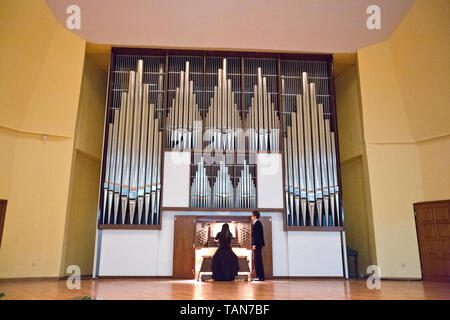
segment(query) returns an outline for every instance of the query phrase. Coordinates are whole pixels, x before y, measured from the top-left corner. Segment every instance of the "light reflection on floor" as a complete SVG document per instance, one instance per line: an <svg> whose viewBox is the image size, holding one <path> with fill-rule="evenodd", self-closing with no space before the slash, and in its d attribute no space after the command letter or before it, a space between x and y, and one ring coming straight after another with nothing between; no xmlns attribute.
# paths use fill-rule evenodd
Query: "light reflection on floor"
<svg viewBox="0 0 450 320"><path fill-rule="evenodd" d="M143 279L101 279L97 280L81 280L81 290L68 290L65 280L0 280L0 291L5 293L4 299L76 299L84 296L99 297L103 299L195 299L203 300L214 299L222 300L247 299L384 299L450 299L450 287L448 283L413 281L381 281L381 290L372 290L368 289L364 280L319 279L271 280L263 282L201 282L194 280L165 280Z"/></svg>

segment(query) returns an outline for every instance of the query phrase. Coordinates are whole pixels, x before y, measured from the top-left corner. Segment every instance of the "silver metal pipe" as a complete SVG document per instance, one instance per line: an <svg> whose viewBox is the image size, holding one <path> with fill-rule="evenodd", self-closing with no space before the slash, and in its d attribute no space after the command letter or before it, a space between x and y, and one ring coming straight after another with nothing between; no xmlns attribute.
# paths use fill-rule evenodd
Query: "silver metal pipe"
<svg viewBox="0 0 450 320"><path fill-rule="evenodd" d="M298 225L300 225L300 195L299 172L299 165L298 146L298 142L299 138L297 134L298 130L297 128L296 115L295 113L291 113L292 131L292 135L293 139L292 144L293 164L294 188L293 193L294 193L296 220L295 220Z"/></svg>
<svg viewBox="0 0 450 320"><path fill-rule="evenodd" d="M148 128L149 101L149 84L143 84L143 99L142 118L141 127L140 154L139 163L138 196L138 203L137 201L138 209L138 224L141 224L141 220L144 207L145 183L146 172L147 150ZM146 224L146 221L143 223Z"/></svg>
<svg viewBox="0 0 450 320"><path fill-rule="evenodd" d="M335 189L334 176L332 148L331 139L330 126L329 119L326 119L325 122L326 143L327 147L327 155L328 173L329 183L330 203L330 207L332 219L332 225L335 226Z"/></svg>
<svg viewBox="0 0 450 320"><path fill-rule="evenodd" d="M149 223L149 216L151 219L151 202L152 184L152 180L153 172L155 165L154 161L155 157L155 153L157 152L155 140L155 128L157 121L155 118L154 104L149 104L149 119L148 128L147 147L147 151L146 174L145 191L144 200L145 204L144 215L145 223ZM150 219L150 224L154 223Z"/></svg>
<svg viewBox="0 0 450 320"><path fill-rule="evenodd" d="M310 92L311 110L312 132L313 153L314 171L315 194L319 224L319 226L322 226L322 209L323 203L322 184L320 156L319 139L319 132L317 115L317 111L316 92L315 83L310 83Z"/></svg>
<svg viewBox="0 0 450 320"><path fill-rule="evenodd" d="M111 214L113 203L114 187L115 169L116 163L117 145L119 130L118 131L119 121L119 110L114 110L114 114L113 118L114 118L112 138L111 152L110 157L111 158L109 171L108 198L108 210L107 219L108 217L107 223L111 223Z"/></svg>
<svg viewBox="0 0 450 320"><path fill-rule="evenodd" d="M160 210L161 188L161 155L160 157L162 150L162 133L159 129L159 122L157 122L158 126L158 139L157 160L157 164L156 185L156 196L155 211L155 215L154 224L159 224L160 214Z"/></svg>
<svg viewBox="0 0 450 320"><path fill-rule="evenodd" d="M262 130L263 130L263 104L262 99L263 101L262 90L262 69L258 67L257 72L257 83L258 93L257 100L258 124L259 145L259 150L264 150L264 142Z"/></svg>
<svg viewBox="0 0 450 320"><path fill-rule="evenodd" d="M133 131L132 142L131 167L130 179L129 202L130 224L133 224L134 220L136 206L137 190L138 179L139 165L139 156L140 136L142 112L142 93L143 71L143 60L138 60L136 77L134 109Z"/></svg>
<svg viewBox="0 0 450 320"><path fill-rule="evenodd" d="M285 150L287 150L287 156L289 160L288 174L289 182L289 187L290 207L292 208L291 212L292 214L290 218L290 225L294 225L293 222L293 218L295 210L294 191L294 180L293 176L294 166L293 162L294 162L293 158L292 145L292 137L291 126L289 126L287 132L287 145Z"/></svg>
<svg viewBox="0 0 450 320"><path fill-rule="evenodd" d="M311 125L310 104L310 100L308 84L308 77L306 72L303 72L302 75L303 95L304 127L304 133L306 164L307 197L309 210L310 220L310 225L313 226L314 224L315 198L314 190L313 169L313 164L311 142Z"/></svg>
<svg viewBox="0 0 450 320"><path fill-rule="evenodd" d="M303 109L302 98L301 94L296 96L297 109L296 113L297 121L297 134L299 146L299 160L298 164L299 168L300 186L301 207L303 222L303 226L306 226L307 201L306 179L305 164L305 155L304 132Z"/></svg>
<svg viewBox="0 0 450 320"><path fill-rule="evenodd" d="M157 201L158 189L158 179L159 169L158 167L159 163L158 158L159 160L159 141L160 143L159 121L155 118L154 133L154 148L152 164L152 173L151 194L151 198L150 219L150 224L157 224L156 216L157 212L158 205Z"/></svg>
<svg viewBox="0 0 450 320"><path fill-rule="evenodd" d="M121 96L120 118L119 123L118 143L117 150L117 158L115 172L114 195L114 216L113 223L117 223L117 217L119 206L120 195L121 189L122 173L124 153L125 130L126 126L127 106L127 93L123 92Z"/></svg>
<svg viewBox="0 0 450 320"><path fill-rule="evenodd" d="M334 185L335 197L336 205L337 225L341 227L341 220L340 222L341 217L340 212L339 191L339 187L337 175L337 157L335 144L336 142L335 132L331 132L331 142L332 156L332 160L334 180Z"/></svg>
<svg viewBox="0 0 450 320"><path fill-rule="evenodd" d="M328 175L327 157L326 150L326 143L325 122L323 108L323 104L318 104L319 133L320 151L321 166L322 180L323 191L324 209L326 223L324 224L327 226L329 222L329 198Z"/></svg>
<svg viewBox="0 0 450 320"><path fill-rule="evenodd" d="M113 124L109 123L108 128L108 135L107 154L105 172L104 184L104 188L103 209L103 223L107 223L109 217L108 216L106 209L108 201L108 196L109 180L110 169L111 155L113 128Z"/></svg>
<svg viewBox="0 0 450 320"><path fill-rule="evenodd" d="M127 112L125 134L124 157L123 161L122 184L121 192L122 218L122 224L125 224L125 220L127 209L129 190L131 159L132 136L133 132L134 103L135 97L135 78L136 76L134 71L130 71L129 80L129 86L127 100Z"/></svg>

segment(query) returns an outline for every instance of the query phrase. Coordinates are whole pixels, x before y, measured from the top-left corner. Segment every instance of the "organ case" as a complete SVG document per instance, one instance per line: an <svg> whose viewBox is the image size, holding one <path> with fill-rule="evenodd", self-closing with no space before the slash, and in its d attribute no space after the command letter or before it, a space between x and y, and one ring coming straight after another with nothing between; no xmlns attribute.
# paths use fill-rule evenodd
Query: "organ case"
<svg viewBox="0 0 450 320"><path fill-rule="evenodd" d="M190 207L195 208L236 210L257 209L256 170L255 153L283 153L284 212L285 228L289 230L342 228L343 223L332 65L332 58L328 55L301 55L230 52L181 51L146 49L113 48L108 101L107 124L105 128L104 161L102 168L102 190L99 207L99 224L104 227L115 225L144 226L160 226L163 150L182 150L191 152Z"/></svg>

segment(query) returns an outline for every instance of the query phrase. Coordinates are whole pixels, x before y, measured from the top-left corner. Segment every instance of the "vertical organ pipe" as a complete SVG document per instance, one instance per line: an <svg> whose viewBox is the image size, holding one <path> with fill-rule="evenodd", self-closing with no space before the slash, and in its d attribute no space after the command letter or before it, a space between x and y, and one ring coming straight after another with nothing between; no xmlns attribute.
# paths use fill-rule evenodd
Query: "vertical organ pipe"
<svg viewBox="0 0 450 320"><path fill-rule="evenodd" d="M337 180L337 172L335 138L334 132L330 132L330 122L325 117L323 104L317 103L317 96L315 83L308 83L308 75L303 72L301 84L303 88L304 95L296 94L296 111L290 110L286 103L287 96L284 89L284 77L282 81L282 100L287 112L285 144L285 176L286 210L288 225L307 225L306 215L309 211L309 225L314 226L315 211L318 213L318 226L341 225L339 210L339 188Z"/></svg>
<svg viewBox="0 0 450 320"><path fill-rule="evenodd" d="M315 83L310 83L310 90L311 112L311 119L313 151L314 171L314 177L315 193L316 205L318 216L319 226L322 226L322 208L323 204L322 185L320 166L320 156L318 124L317 114L318 112L317 108L316 95Z"/></svg>
<svg viewBox="0 0 450 320"><path fill-rule="evenodd" d="M103 203L103 223L107 223L108 219L106 211L106 209L108 201L108 192L109 184L110 164L112 155L111 154L111 150L113 130L113 125L110 123L108 127L108 135L107 154L105 172L104 188Z"/></svg>
<svg viewBox="0 0 450 320"><path fill-rule="evenodd" d="M130 177L131 159L133 127L134 108L135 92L135 72L131 70L129 77L129 82L127 106L127 119L125 131L125 140L124 155L123 166L122 179L121 198L121 202L122 224L125 224L126 215L128 202Z"/></svg>
<svg viewBox="0 0 450 320"><path fill-rule="evenodd" d="M121 103L118 138L117 155L116 165L115 172L114 195L114 214L113 223L117 223L117 217L119 208L120 192L121 188L122 174L124 151L124 137L126 125L127 107L127 93L123 92L121 95Z"/></svg>
<svg viewBox="0 0 450 320"><path fill-rule="evenodd" d="M109 125L108 132L107 171L105 171L105 181L104 186L107 197L103 206L104 223L114 224L120 222L125 225L127 213L129 213L129 223L133 224L136 219L138 224L159 223L161 161L160 161L162 133L159 126L158 110L153 103L149 103L151 95L150 84L143 84L144 65L142 60L137 60L137 71L129 71L128 92L122 92L120 110L114 110L113 117L113 122ZM154 98L157 104L162 103L162 65L159 70ZM118 218L119 208L121 210L120 221Z"/></svg>
<svg viewBox="0 0 450 320"><path fill-rule="evenodd" d="M107 216L108 220L104 223L110 223L110 220L114 217L111 217L111 213L112 209L114 192L114 179L116 163L117 145L119 130L118 131L119 121L119 110L114 110L113 125L113 132L111 149L110 164L109 172L108 195L108 211Z"/></svg>
<svg viewBox="0 0 450 320"><path fill-rule="evenodd" d="M139 152L141 132L142 104L142 91L143 69L143 60L138 60L137 70L135 84L134 118L133 123L132 145L130 181L129 198L129 212L130 224L133 224L136 210L137 186L138 182L139 162Z"/></svg>
<svg viewBox="0 0 450 320"><path fill-rule="evenodd" d="M304 126L304 130L305 134L304 136L305 146L306 168L307 195L308 205L310 220L310 224L314 226L314 217L315 205L314 188L313 165L312 152L311 143L312 145L311 136L311 123L310 100L308 82L308 77L306 72L303 72L302 75L303 97L303 104Z"/></svg>

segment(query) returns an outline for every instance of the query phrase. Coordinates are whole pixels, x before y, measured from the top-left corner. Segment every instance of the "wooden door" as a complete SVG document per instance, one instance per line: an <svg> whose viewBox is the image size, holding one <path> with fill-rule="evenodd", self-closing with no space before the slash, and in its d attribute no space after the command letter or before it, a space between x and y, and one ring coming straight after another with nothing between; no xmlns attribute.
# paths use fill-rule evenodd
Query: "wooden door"
<svg viewBox="0 0 450 320"><path fill-rule="evenodd" d="M424 280L437 281L450 281L450 201L436 201L430 202L418 203L414 205L415 211L415 216L423 278Z"/></svg>
<svg viewBox="0 0 450 320"><path fill-rule="evenodd" d="M262 254L263 262L264 269L265 279L269 279L273 278L273 269L272 246L272 217L262 217L261 215L260 220L263 226L264 238L265 246L262 250Z"/></svg>
<svg viewBox="0 0 450 320"><path fill-rule="evenodd" d="M195 274L195 223L196 221L195 216L175 216L174 229L174 238L173 261L173 278L178 279L194 279Z"/></svg>
<svg viewBox="0 0 450 320"><path fill-rule="evenodd" d="M6 213L7 200L0 200L0 248L1 246L2 238L4 226L5 219Z"/></svg>

